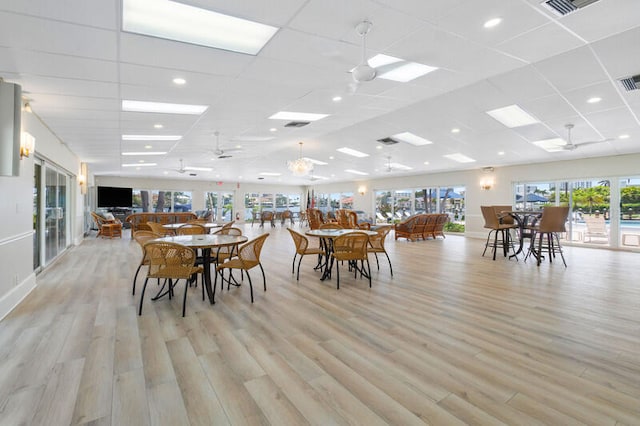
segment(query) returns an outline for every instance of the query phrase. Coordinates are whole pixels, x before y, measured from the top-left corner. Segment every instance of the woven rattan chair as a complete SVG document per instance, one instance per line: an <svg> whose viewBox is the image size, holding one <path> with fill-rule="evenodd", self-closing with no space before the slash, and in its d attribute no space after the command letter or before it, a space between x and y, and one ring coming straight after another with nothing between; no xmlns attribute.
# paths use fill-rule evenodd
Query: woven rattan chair
<svg viewBox="0 0 640 426"><path fill-rule="evenodd" d="M324 218L322 213L319 209L309 208L307 211L307 219L311 230L319 229L320 225L324 223Z"/></svg>
<svg viewBox="0 0 640 426"><path fill-rule="evenodd" d="M221 263L230 258L234 255L235 251L235 247L231 246L232 247L222 247L218 249L215 256L213 256L214 262ZM222 228L213 234L222 235L243 236L241 228L230 227L228 228Z"/></svg>
<svg viewBox="0 0 640 426"><path fill-rule="evenodd" d="M481 206L481 210L485 221L484 228L490 229L482 256L484 256L488 247L491 247L493 251L493 260L495 260L498 248L502 248L505 256L507 256L509 248L513 248L513 245L510 239L509 234L510 229L516 228L516 224L501 224L498 217L495 212L493 206ZM489 242L493 233L494 237L493 242Z"/></svg>
<svg viewBox="0 0 640 426"><path fill-rule="evenodd" d="M194 274L203 273L203 268L195 265L196 255L194 250L179 244L167 242L156 242L150 241L145 244L145 255L149 261L149 270L144 283L140 299L139 315L141 315L145 292L149 278L165 279L169 282L165 293L157 295L154 300L167 294L171 300L174 289L180 279L185 279L185 288L183 300L182 316L185 317L187 291L189 287L188 282Z"/></svg>
<svg viewBox="0 0 640 426"><path fill-rule="evenodd" d="M97 227L98 231L96 238L99 236L104 238L105 237L113 238L114 237L122 237L122 222L117 219L107 219L91 211L91 215Z"/></svg>
<svg viewBox="0 0 640 426"><path fill-rule="evenodd" d="M136 271L133 279L132 288L132 294L135 295L136 282L140 269L144 266L149 266L149 260L145 252L144 246L148 241L156 239L161 237L160 235L150 231L136 231L133 236L134 240L138 243L142 251L142 257L139 265Z"/></svg>
<svg viewBox="0 0 640 426"><path fill-rule="evenodd" d="M251 303L254 302L252 282L250 277L249 270L259 265L262 274L264 291L266 291L266 277L260 261L260 256L262 248L266 239L270 233L265 233L249 241L238 248L238 256L223 263L219 263L216 268L215 278L213 292L213 303L215 303L215 294L219 274L223 279L224 273L224 269L230 269L228 283L231 279L231 270L238 269L247 275L250 287Z"/></svg>
<svg viewBox="0 0 640 426"><path fill-rule="evenodd" d="M263 227L265 222L266 222L270 223L271 227L275 227L275 216L274 212L270 211L263 211L261 214L261 220L260 227Z"/></svg>
<svg viewBox="0 0 640 426"><path fill-rule="evenodd" d="M299 274L300 266L302 259L305 255L318 255L318 266L321 262L321 259L325 252L324 248L318 247L309 247L309 242L308 238L304 235L297 232L290 228L287 228L294 242L295 246L295 252L294 257L292 263L292 275L295 270L295 261L297 256L299 255L297 275L295 279L299 280Z"/></svg>
<svg viewBox="0 0 640 426"><path fill-rule="evenodd" d="M176 231L176 235L203 235L207 233L206 227L200 224L196 223L187 223L180 226Z"/></svg>
<svg viewBox="0 0 640 426"><path fill-rule="evenodd" d="M327 223L320 224L318 229L343 229L342 225L341 227L337 222L325 222Z"/></svg>
<svg viewBox="0 0 640 426"><path fill-rule="evenodd" d="M221 229L231 228L234 225L235 221L235 220L229 222L224 224Z"/></svg>
<svg viewBox="0 0 640 426"><path fill-rule="evenodd" d="M544 208L540 221L530 228L533 232L530 248L525 260L532 254L537 258L537 265L539 266L543 257L542 252L548 253L550 264L556 254L560 254L565 267L567 266L558 234L566 232L565 224L568 216L569 210L569 206L550 206ZM543 246L543 242L545 235L548 241ZM535 249L536 237L538 240L538 247Z"/></svg>
<svg viewBox="0 0 640 426"><path fill-rule="evenodd" d="M369 246L367 249L368 253L374 253L376 260L377 268L379 271L379 263L377 253L384 253L389 263L391 276L393 276L393 271L390 259L388 254L385 248L385 241L388 234L392 228L389 224L388 226L381 226L377 227L375 231L378 234L374 236L369 236Z"/></svg>
<svg viewBox="0 0 640 426"><path fill-rule="evenodd" d="M286 222L288 219L292 227L294 224L294 219L293 214L290 210L286 210L282 212L281 219L281 225L284 226Z"/></svg>
<svg viewBox="0 0 640 426"><path fill-rule="evenodd" d="M151 230L153 232L162 236L173 235L173 231L168 229L164 228L162 224L155 222L151 222L151 221L146 223L147 225Z"/></svg>
<svg viewBox="0 0 640 426"><path fill-rule="evenodd" d="M350 270L354 270L354 277L357 277L358 271L363 276L367 277L369 281L369 287L371 287L371 275L367 252L367 248L369 237L365 232L357 231L342 235L334 239L333 244L333 250L331 254L332 259L331 264L335 263L336 267L337 289L339 289L340 280L339 267L339 263L343 261L347 261L349 265ZM366 271L364 268L365 261L367 266ZM360 260L360 266L357 265Z"/></svg>

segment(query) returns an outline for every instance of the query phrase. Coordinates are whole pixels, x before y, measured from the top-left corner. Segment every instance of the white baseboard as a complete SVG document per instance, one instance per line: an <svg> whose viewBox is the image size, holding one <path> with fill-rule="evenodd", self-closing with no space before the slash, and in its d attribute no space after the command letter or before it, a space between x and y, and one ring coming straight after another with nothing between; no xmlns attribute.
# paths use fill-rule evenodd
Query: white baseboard
<svg viewBox="0 0 640 426"><path fill-rule="evenodd" d="M0 321L13 310L36 286L36 277L35 273L31 273L25 280L20 283L1 298L0 299Z"/></svg>

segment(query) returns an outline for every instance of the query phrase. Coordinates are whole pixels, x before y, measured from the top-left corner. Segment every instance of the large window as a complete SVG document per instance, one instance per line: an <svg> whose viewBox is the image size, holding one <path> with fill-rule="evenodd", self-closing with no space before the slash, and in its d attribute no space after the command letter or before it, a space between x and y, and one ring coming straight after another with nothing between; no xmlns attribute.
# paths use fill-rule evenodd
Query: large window
<svg viewBox="0 0 640 426"><path fill-rule="evenodd" d="M381 190L375 191L376 213L376 223L398 222L409 216L418 213L447 213L450 221L463 225L465 221L465 187L450 186L452 187L430 187L414 189Z"/></svg>
<svg viewBox="0 0 640 426"><path fill-rule="evenodd" d="M640 248L640 177L628 178L620 180L620 245L625 248Z"/></svg>

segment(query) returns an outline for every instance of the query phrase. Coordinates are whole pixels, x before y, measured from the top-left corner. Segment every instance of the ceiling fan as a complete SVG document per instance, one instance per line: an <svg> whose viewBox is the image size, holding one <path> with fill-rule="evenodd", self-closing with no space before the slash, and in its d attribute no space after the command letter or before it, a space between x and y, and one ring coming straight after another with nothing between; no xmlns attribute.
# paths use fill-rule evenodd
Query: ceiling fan
<svg viewBox="0 0 640 426"><path fill-rule="evenodd" d="M581 146L602 143L614 140L612 138L602 139L603 140L588 141L582 142L577 144L572 142L571 135L571 131L574 127L574 125L569 123L564 125L567 130L567 143L559 148L564 151L572 151L576 150L576 149Z"/></svg>
<svg viewBox="0 0 640 426"><path fill-rule="evenodd" d="M214 151L213 152L219 160L220 159L230 158L233 156L230 154L238 152L242 152L242 148L238 148L222 149L220 146L219 141L219 137L220 133L217 131L213 133L216 137L216 146Z"/></svg>
<svg viewBox="0 0 640 426"><path fill-rule="evenodd" d="M187 172L190 172L192 169L188 167L185 167L184 164L183 159L180 159L180 165L179 169L171 169L174 171L179 172L177 173L183 174ZM196 174L194 173L190 173L191 176L196 176Z"/></svg>

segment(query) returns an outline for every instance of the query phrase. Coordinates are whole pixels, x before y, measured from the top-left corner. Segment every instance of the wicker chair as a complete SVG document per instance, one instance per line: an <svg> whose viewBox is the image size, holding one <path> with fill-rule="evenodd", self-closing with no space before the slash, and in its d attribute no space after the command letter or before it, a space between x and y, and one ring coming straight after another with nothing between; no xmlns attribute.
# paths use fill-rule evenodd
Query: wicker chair
<svg viewBox="0 0 640 426"><path fill-rule="evenodd" d="M329 222L321 224L320 225L318 229L342 229L344 228L337 223L338 222Z"/></svg>
<svg viewBox="0 0 640 426"><path fill-rule="evenodd" d="M235 224L235 220L229 222L224 224L221 229L225 229L230 228Z"/></svg>
<svg viewBox="0 0 640 426"><path fill-rule="evenodd" d="M217 264L213 292L213 303L215 303L215 295L218 277L218 272L222 278L225 269L230 269L228 283L231 278L231 270L238 269L246 273L249 282L251 299L251 303L254 302L252 282L250 277L249 270L257 266L259 266L262 273L264 290L266 292L266 277L260 261L260 256L262 248L266 239L270 233L265 233L251 240L239 247L237 257L231 259L226 262Z"/></svg>
<svg viewBox="0 0 640 426"><path fill-rule="evenodd" d="M373 236L369 236L369 246L367 249L367 253L374 253L378 270L379 270L379 263L377 253L384 253L387 258L390 268L391 277L393 275L393 271L390 259L388 254L385 248L385 240L388 234L391 230L391 226L390 225L386 226L379 226L376 230L377 235Z"/></svg>
<svg viewBox="0 0 640 426"><path fill-rule="evenodd" d="M558 252L561 256L565 268L567 265L563 253L558 234L566 231L565 225L569 211L569 206L551 207L544 207L540 221L530 228L533 232L530 248L524 260L532 254L537 258L537 265L539 266L543 257L542 253L547 251L550 263ZM547 236L547 242L543 247L543 241L545 236ZM535 248L536 237L538 240L538 247Z"/></svg>
<svg viewBox="0 0 640 426"><path fill-rule="evenodd" d="M206 227L200 224L196 223L188 223L180 226L176 231L176 235L203 235L207 233Z"/></svg>
<svg viewBox="0 0 640 426"><path fill-rule="evenodd" d="M331 254L332 259L330 264L336 263L337 290L339 288L340 280L339 267L339 263L343 261L347 261L349 265L350 270L353 269L356 277L358 272L363 276L367 277L369 281L369 287L371 287L371 275L367 252L367 246L369 237L366 233L355 231L340 236L334 239L333 244L333 250ZM359 260L361 264L359 268L357 264ZM367 266L366 271L364 268L365 261Z"/></svg>
<svg viewBox="0 0 640 426"><path fill-rule="evenodd" d="M307 209L307 219L311 230L318 229L319 229L320 225L324 223L324 218L322 212L318 209L314 209L311 208Z"/></svg>
<svg viewBox="0 0 640 426"><path fill-rule="evenodd" d="M93 212L91 212L92 217L97 227L98 231L96 238L99 236L103 237L109 237L110 239L114 237L122 237L122 222L117 219L107 219Z"/></svg>
<svg viewBox="0 0 640 426"><path fill-rule="evenodd" d="M147 222L147 226L151 229L151 231L162 236L173 235L173 231L168 229L164 228L162 224L155 222Z"/></svg>
<svg viewBox="0 0 640 426"><path fill-rule="evenodd" d="M293 214L290 210L286 210L282 212L281 219L281 225L284 226L286 222L288 219L292 227L294 225L294 221Z"/></svg>
<svg viewBox="0 0 640 426"><path fill-rule="evenodd" d="M266 222L270 223L271 227L275 227L275 214L271 211L263 211L261 214L261 220L260 227L263 227L265 222Z"/></svg>
<svg viewBox="0 0 640 426"><path fill-rule="evenodd" d="M436 218L435 225L435 226L432 233L433 238L436 239L438 235L442 236L443 238L447 238L446 237L444 233L444 227L449 221L449 216L446 214L438 214Z"/></svg>
<svg viewBox="0 0 640 426"><path fill-rule="evenodd" d="M215 256L213 256L215 263L221 263L230 258L234 256L235 247L231 246L232 247L220 247L217 251ZM233 227L229 227L227 228L221 228L213 234L222 235L242 236L242 229Z"/></svg>
<svg viewBox="0 0 640 426"><path fill-rule="evenodd" d="M135 295L136 282L138 274L142 266L149 266L149 260L145 252L144 246L148 241L156 239L161 237L161 235L154 233L150 231L136 231L133 237L135 241L139 244L142 251L142 257L139 265L136 271L133 279L132 288L132 295Z"/></svg>
<svg viewBox="0 0 640 426"><path fill-rule="evenodd" d="M300 257L298 261L298 267L296 279L299 280L299 274L300 266L302 259L305 255L318 255L318 266L321 262L322 257L325 253L325 250L320 247L309 247L309 242L308 238L304 235L297 232L290 228L287 228L294 242L295 246L295 252L294 257L292 263L292 275L295 271L295 261L298 254Z"/></svg>
<svg viewBox="0 0 640 426"><path fill-rule="evenodd" d="M513 249L513 244L510 238L510 230L517 226L514 224L501 224L493 206L481 206L481 210L485 221L484 228L490 229L482 256L484 256L488 247L491 247L493 251L493 260L495 260L498 248L502 248L505 257L507 256L509 247ZM494 233L494 239L491 244L489 240Z"/></svg>
<svg viewBox="0 0 640 426"><path fill-rule="evenodd" d="M195 265L196 255L194 250L179 244L167 242L156 242L150 241L145 244L145 256L149 261L149 270L143 286L142 293L140 298L139 315L141 315L145 291L149 278L163 279L168 280L168 286L164 293L157 296L153 299L156 299L167 294L171 300L174 289L180 279L185 279L185 288L183 300L182 316L185 317L187 291L189 287L188 282L194 274L203 273L203 268Z"/></svg>

